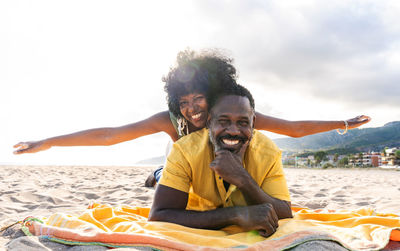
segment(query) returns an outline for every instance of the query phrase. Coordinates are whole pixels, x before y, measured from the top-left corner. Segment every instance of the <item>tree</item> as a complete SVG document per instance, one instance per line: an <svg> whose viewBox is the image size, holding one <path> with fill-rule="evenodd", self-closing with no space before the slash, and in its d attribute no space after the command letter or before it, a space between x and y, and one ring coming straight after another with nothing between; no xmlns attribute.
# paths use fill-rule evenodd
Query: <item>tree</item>
<svg viewBox="0 0 400 251"><path fill-rule="evenodd" d="M400 150L396 150L395 155L396 159L400 159Z"/></svg>
<svg viewBox="0 0 400 251"><path fill-rule="evenodd" d="M330 163L326 163L321 167L324 169L335 167Z"/></svg>
<svg viewBox="0 0 400 251"><path fill-rule="evenodd" d="M349 158L347 157L343 157L340 161L339 159L338 166L339 166L343 167L347 165L348 165L349 161Z"/></svg>
<svg viewBox="0 0 400 251"><path fill-rule="evenodd" d="M334 162L336 163L338 161L339 155L338 153L335 153L333 159Z"/></svg>
<svg viewBox="0 0 400 251"><path fill-rule="evenodd" d="M321 162L321 161L326 160L327 152L323 151L319 151L314 154L314 158L318 166Z"/></svg>

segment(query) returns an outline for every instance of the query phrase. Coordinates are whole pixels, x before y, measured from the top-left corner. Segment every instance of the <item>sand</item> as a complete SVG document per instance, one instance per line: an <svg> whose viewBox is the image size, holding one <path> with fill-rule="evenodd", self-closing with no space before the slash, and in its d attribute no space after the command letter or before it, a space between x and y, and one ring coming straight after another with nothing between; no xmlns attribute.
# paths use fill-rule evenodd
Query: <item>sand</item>
<svg viewBox="0 0 400 251"><path fill-rule="evenodd" d="M147 176L155 167L111 167L77 166L0 166L0 228L29 216L48 216L56 212L80 213L92 202L107 203L113 205L125 204L150 207L154 193L154 188L144 188L144 182ZM371 207L380 212L400 213L400 171L390 170L364 169L302 169L286 168L285 172L293 204L314 209L318 208L341 209L356 209L362 207ZM0 250L8 240L0 237Z"/></svg>

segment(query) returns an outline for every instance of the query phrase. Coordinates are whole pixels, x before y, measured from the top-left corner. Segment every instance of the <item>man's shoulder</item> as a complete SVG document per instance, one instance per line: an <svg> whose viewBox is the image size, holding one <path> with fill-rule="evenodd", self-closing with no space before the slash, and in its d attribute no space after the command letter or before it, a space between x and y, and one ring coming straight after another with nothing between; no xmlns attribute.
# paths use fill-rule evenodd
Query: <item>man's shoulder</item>
<svg viewBox="0 0 400 251"><path fill-rule="evenodd" d="M276 155L281 153L281 151L275 143L269 138L258 130L254 129L253 134L253 136L249 146L250 150L254 152L254 150L258 154Z"/></svg>
<svg viewBox="0 0 400 251"><path fill-rule="evenodd" d="M182 151L186 153L195 153L201 150L201 149L205 149L210 146L208 146L209 138L208 133L208 129L204 128L202 129L197 131L189 134L189 135L184 136L177 141L175 142L176 148L177 147Z"/></svg>

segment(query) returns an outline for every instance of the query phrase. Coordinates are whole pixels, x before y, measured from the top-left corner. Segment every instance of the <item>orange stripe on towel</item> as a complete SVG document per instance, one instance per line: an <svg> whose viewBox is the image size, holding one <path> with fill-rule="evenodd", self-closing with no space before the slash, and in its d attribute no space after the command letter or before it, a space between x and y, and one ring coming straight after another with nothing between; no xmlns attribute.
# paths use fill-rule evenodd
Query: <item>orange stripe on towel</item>
<svg viewBox="0 0 400 251"><path fill-rule="evenodd" d="M393 230L392 231L390 236L390 240L395 241L400 241L400 230L395 229Z"/></svg>

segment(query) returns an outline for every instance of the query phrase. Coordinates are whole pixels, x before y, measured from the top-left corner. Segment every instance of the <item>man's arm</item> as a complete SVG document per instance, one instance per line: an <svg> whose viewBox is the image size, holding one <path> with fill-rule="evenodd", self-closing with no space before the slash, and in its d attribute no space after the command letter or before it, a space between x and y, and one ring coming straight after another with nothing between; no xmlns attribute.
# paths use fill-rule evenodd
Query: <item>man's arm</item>
<svg viewBox="0 0 400 251"><path fill-rule="evenodd" d="M289 218L293 217L291 209L291 203L288 201L278 199L271 196L264 192L252 178L245 169L243 169L246 173L248 177L243 177L243 182L238 188L242 193L246 201L250 205L255 205L265 203L270 203L273 207L279 219Z"/></svg>
<svg viewBox="0 0 400 251"><path fill-rule="evenodd" d="M244 207L238 207L218 208L214 210L206 211L201 211L185 210L188 199L188 194L170 187L159 184L157 187L152 207L150 212L149 219L151 221L165 221L195 228L210 229L219 229L229 225L239 225L245 230L259 230L259 233L266 238L276 231L278 218L275 213L274 209L270 203L256 205Z"/></svg>
<svg viewBox="0 0 400 251"><path fill-rule="evenodd" d="M210 166L210 167L226 181L235 185L242 193L248 205L257 205L267 203L272 205L279 219L288 218L292 218L291 204L290 202L278 199L271 196L264 192L258 185L246 170L242 167L242 161L247 145L244 145L239 153L236 154L226 150L221 150L216 152L216 157Z"/></svg>

